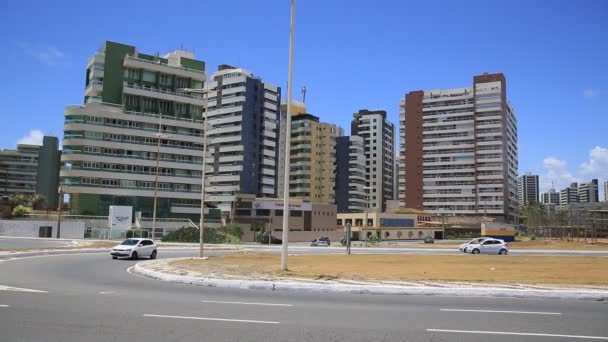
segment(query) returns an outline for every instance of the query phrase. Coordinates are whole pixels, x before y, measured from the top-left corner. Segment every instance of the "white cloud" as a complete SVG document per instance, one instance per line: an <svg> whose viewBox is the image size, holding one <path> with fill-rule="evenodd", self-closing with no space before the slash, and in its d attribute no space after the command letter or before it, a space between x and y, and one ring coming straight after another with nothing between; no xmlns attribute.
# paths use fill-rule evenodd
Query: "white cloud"
<svg viewBox="0 0 608 342"><path fill-rule="evenodd" d="M600 178L604 179L608 178L608 149L600 146L595 146L589 153L589 160L581 164L579 172L584 175L588 175L594 178Z"/></svg>
<svg viewBox="0 0 608 342"><path fill-rule="evenodd" d="M586 98L592 98L598 96L600 92L599 89L587 88L583 90L583 96Z"/></svg>
<svg viewBox="0 0 608 342"><path fill-rule="evenodd" d="M50 66L54 66L61 60L65 57L65 54L57 48L53 46L47 45L36 44L32 44L25 42L21 42L17 44L19 48L21 48L23 52L33 58Z"/></svg>
<svg viewBox="0 0 608 342"><path fill-rule="evenodd" d="M17 141L17 144L41 145L42 145L44 135L42 131L40 130L36 129L30 131L29 134L21 138Z"/></svg>
<svg viewBox="0 0 608 342"><path fill-rule="evenodd" d="M550 156L543 160L543 167L547 170L546 174L540 177L541 184L541 193L552 187L558 190L567 186L571 183L576 182L580 182L580 179L574 176L568 169L567 162L558 158Z"/></svg>

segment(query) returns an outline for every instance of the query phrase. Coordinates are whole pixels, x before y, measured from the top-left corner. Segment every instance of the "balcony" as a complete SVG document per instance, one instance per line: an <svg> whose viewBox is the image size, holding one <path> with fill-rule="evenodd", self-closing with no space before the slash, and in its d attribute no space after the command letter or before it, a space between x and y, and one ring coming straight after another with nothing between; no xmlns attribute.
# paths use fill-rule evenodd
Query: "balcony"
<svg viewBox="0 0 608 342"><path fill-rule="evenodd" d="M190 94L159 89L158 88L146 87L136 84L130 83L125 81L123 84L123 92L126 94L141 96L176 102L186 103L197 106L203 106L203 100L202 95Z"/></svg>
<svg viewBox="0 0 608 342"><path fill-rule="evenodd" d="M158 61L154 61L143 59L137 57L131 56L125 56L124 62L124 66L139 69L145 69L147 70L173 74L178 76L187 78L191 78L198 81L204 81L207 79L206 74L202 71L181 66L177 66L166 64L161 63Z"/></svg>

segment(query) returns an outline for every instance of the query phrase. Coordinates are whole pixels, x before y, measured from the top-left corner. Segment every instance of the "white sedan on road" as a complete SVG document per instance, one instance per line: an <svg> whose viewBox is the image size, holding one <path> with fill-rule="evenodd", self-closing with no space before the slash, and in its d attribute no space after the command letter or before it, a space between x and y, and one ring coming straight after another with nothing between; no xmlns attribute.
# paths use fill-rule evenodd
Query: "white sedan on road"
<svg viewBox="0 0 608 342"><path fill-rule="evenodd" d="M469 245L465 248L465 252L475 254L497 254L504 255L508 254L509 250L507 245L504 240L488 238L477 244L473 244Z"/></svg>
<svg viewBox="0 0 608 342"><path fill-rule="evenodd" d="M459 248L459 249L461 252L465 253L467 252L467 248L472 245L476 245L479 244L489 238L483 237L479 237L481 238L476 238L469 241L460 245Z"/></svg>
<svg viewBox="0 0 608 342"><path fill-rule="evenodd" d="M157 255L157 247L155 243L150 239L128 239L113 248L110 253L113 259L122 258L129 258L135 260L141 257L148 257L151 259L155 259Z"/></svg>

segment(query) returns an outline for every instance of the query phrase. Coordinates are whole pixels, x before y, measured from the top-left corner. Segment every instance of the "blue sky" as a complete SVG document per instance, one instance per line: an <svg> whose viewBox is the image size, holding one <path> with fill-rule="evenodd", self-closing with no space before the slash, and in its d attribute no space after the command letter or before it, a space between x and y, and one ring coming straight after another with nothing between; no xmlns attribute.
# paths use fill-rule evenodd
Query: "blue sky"
<svg viewBox="0 0 608 342"><path fill-rule="evenodd" d="M361 108L386 109L392 122L398 123L398 102L407 91L470 86L473 75L485 72L503 72L507 78L508 96L518 115L520 173L531 171L541 175L542 189L553 180L558 189L568 183L593 178L608 179L608 109L608 1L416 1L300 0L297 5L294 75L294 93L298 98L300 85L306 85L308 111L349 131L352 114ZM0 58L0 67L5 81L0 84L3 101L0 148L13 148L18 141L36 140L38 133L62 135L63 106L82 102L86 59L107 39L133 45L145 53L165 52L182 47L194 51L198 59L206 60L210 72L225 63L244 67L266 80L286 88L289 28L289 1L154 1L22 1L3 1L0 5L0 35L4 48Z"/></svg>

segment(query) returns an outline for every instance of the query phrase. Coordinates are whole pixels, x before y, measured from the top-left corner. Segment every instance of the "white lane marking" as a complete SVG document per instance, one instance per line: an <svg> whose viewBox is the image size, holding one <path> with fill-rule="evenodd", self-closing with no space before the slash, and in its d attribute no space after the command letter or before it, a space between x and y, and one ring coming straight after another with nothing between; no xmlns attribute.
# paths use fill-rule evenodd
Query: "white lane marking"
<svg viewBox="0 0 608 342"><path fill-rule="evenodd" d="M524 333L512 332L490 331L478 331L458 330L436 329L426 329L427 332L451 333L474 334L506 335L525 336L551 337L566 338L583 339L608 340L608 337L596 336L574 335L553 334L539 333Z"/></svg>
<svg viewBox="0 0 608 342"><path fill-rule="evenodd" d="M113 294L116 292L114 291L103 291L99 292L99 294Z"/></svg>
<svg viewBox="0 0 608 342"><path fill-rule="evenodd" d="M524 314L549 315L561 315L561 313L555 312L543 312L521 311L517 311L495 310L485 310L463 309L445 309L443 308L439 310L441 311L450 312L469 312L490 313L503 313Z"/></svg>
<svg viewBox="0 0 608 342"><path fill-rule="evenodd" d="M8 286L0 285L0 291L11 291L22 292L41 293L49 293L46 291L32 289L22 288Z"/></svg>
<svg viewBox="0 0 608 342"><path fill-rule="evenodd" d="M7 305L0 304L0 307L9 307L11 306Z"/></svg>
<svg viewBox="0 0 608 342"><path fill-rule="evenodd" d="M146 314L141 315L145 317L165 318L186 319L195 320L218 321L232 322L247 323L270 324L278 324L281 322L273 321L263 321L253 320L231 319L215 318L203 317L181 316L166 315Z"/></svg>
<svg viewBox="0 0 608 342"><path fill-rule="evenodd" d="M289 307L293 306L293 304L289 304L271 303L265 303L245 302L240 302L220 301L208 301L204 300L201 302L206 303L229 304L250 305L271 306L282 306Z"/></svg>

